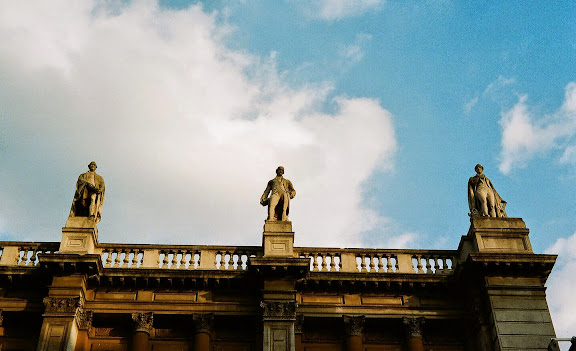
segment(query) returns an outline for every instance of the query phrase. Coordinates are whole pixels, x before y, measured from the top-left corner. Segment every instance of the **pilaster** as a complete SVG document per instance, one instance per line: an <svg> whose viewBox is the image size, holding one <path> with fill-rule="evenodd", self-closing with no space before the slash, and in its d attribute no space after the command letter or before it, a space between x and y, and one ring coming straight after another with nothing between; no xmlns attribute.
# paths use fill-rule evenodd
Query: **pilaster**
<svg viewBox="0 0 576 351"><path fill-rule="evenodd" d="M206 314L193 314L194 330L194 351L211 351L211 335L213 327L214 320L214 316L211 312Z"/></svg>
<svg viewBox="0 0 576 351"><path fill-rule="evenodd" d="M145 351L149 349L149 339L152 327L153 327L153 312L138 312L132 314L132 319L134 324L134 328L132 340L132 351Z"/></svg>
<svg viewBox="0 0 576 351"><path fill-rule="evenodd" d="M362 336L364 327L365 317L363 316L352 316L344 315L343 318L346 336L346 351L363 351L362 340Z"/></svg>
<svg viewBox="0 0 576 351"><path fill-rule="evenodd" d="M406 342L406 346L408 351L424 351L423 340L423 326L425 321L424 317L403 317L403 323L405 328Z"/></svg>

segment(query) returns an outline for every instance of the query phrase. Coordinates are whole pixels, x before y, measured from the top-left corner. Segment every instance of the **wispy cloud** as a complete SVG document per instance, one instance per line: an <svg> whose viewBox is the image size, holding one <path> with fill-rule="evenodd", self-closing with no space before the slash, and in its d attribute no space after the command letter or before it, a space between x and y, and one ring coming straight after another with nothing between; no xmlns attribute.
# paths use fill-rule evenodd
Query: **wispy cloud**
<svg viewBox="0 0 576 351"><path fill-rule="evenodd" d="M464 104L463 108L465 113L467 114L471 113L474 108L481 100L488 99L494 101L499 102L501 96L504 88L510 85L515 83L515 78L508 78L500 75L497 79L489 84L481 93L476 95Z"/></svg>
<svg viewBox="0 0 576 351"><path fill-rule="evenodd" d="M367 12L380 9L384 4L386 0L324 0L310 1L294 0L295 3L298 4L309 17L329 21L336 21L348 17L359 16Z"/></svg>
<svg viewBox="0 0 576 351"><path fill-rule="evenodd" d="M572 154L572 146L566 143L576 132L576 83L572 82L566 86L564 103L557 111L550 115L536 117L527 104L527 95L521 95L517 103L510 109L503 112L500 122L502 130L502 147L500 155L500 171L507 174L515 167L524 167L528 161L538 154L547 152L554 148L564 150L564 156L560 159L564 162L570 162L569 158Z"/></svg>
<svg viewBox="0 0 576 351"><path fill-rule="evenodd" d="M341 63L343 69L347 69L352 66L358 63L363 59L365 52L364 53L365 47L372 38L372 36L367 34L357 34L354 42L348 45L340 45L339 52Z"/></svg>
<svg viewBox="0 0 576 351"><path fill-rule="evenodd" d="M0 160L2 164L0 196L4 204L0 217L0 234L33 239L60 240L58 232L67 217L77 174L84 172L88 161L96 160L107 183L107 197L100 229L100 241L258 244L266 211L257 201L278 164L284 166L298 193L290 210L299 245L361 246L360 232L372 229L382 217L364 204L361 185L378 168L391 163L397 148L392 115L373 98L331 97L332 86L322 83L291 87L277 70L274 56L264 58L228 48L225 43L230 28L197 5L181 10L166 10L151 2L132 2L112 10L101 2L58 0L36 4L33 12L25 2L0 4ZM326 113L321 107L331 103L334 112Z"/></svg>

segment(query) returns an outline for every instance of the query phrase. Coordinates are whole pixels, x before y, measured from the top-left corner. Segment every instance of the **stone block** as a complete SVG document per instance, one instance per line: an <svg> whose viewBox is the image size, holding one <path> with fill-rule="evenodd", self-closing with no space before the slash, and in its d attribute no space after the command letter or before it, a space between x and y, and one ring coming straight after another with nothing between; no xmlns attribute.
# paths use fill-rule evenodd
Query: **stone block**
<svg viewBox="0 0 576 351"><path fill-rule="evenodd" d="M59 249L60 254L61 253L91 254L95 252L95 248L98 242L97 237L97 230L90 228L73 228L65 227L61 229L63 233Z"/></svg>

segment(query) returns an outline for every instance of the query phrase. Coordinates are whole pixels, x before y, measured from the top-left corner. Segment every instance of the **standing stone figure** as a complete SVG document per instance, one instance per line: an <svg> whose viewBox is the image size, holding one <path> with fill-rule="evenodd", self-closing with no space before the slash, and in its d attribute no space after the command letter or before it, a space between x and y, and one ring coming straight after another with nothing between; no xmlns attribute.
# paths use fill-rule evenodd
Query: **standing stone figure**
<svg viewBox="0 0 576 351"><path fill-rule="evenodd" d="M70 212L70 217L94 217L97 224L101 219L102 207L104 202L105 186L103 178L99 175L95 173L97 166L94 161L88 165L89 171L80 175L78 178L76 186L76 190Z"/></svg>
<svg viewBox="0 0 576 351"><path fill-rule="evenodd" d="M294 198L296 194L295 190L291 182L287 179L283 178L284 168L281 166L276 169L276 177L268 182L267 186L260 200L261 205L264 206L268 205L268 216L267 220L274 221L288 221L289 207L290 199ZM270 197L268 198L269 193Z"/></svg>
<svg viewBox="0 0 576 351"><path fill-rule="evenodd" d="M495 217L507 217L505 209L507 202L502 199L488 178L483 173L483 166L478 163L475 167L476 175L470 178L468 184L468 200L470 211L471 211L469 215L472 217L482 216Z"/></svg>

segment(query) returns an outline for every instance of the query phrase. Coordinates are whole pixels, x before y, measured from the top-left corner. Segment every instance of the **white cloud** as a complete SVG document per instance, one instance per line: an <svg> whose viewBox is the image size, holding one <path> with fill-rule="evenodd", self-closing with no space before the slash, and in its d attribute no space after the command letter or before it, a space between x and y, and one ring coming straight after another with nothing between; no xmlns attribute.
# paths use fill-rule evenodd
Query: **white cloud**
<svg viewBox="0 0 576 351"><path fill-rule="evenodd" d="M497 79L492 82L485 88L481 94L477 94L470 100L464 104L464 112L467 114L471 113L473 109L478 103L482 98L482 100L487 99L498 102L504 94L503 89L508 86L515 83L515 78L507 78L501 75Z"/></svg>
<svg viewBox="0 0 576 351"><path fill-rule="evenodd" d="M479 100L479 96L476 96L470 100L466 103L465 102L464 109L465 113L468 114L470 113Z"/></svg>
<svg viewBox="0 0 576 351"><path fill-rule="evenodd" d="M341 45L339 49L339 55L342 61L343 68L345 69L356 64L362 60L364 56L364 48L367 42L369 42L372 38L372 36L367 34L357 34L354 42L348 45Z"/></svg>
<svg viewBox="0 0 576 351"><path fill-rule="evenodd" d="M570 145L560 144L563 139L568 139L576 134L576 83L569 83L565 89L565 100L561 108L552 115L535 118L526 103L527 95L520 96L519 100L510 110L503 112L500 122L502 130L502 148L500 156L500 170L507 175L514 167L524 167L529 160L539 153L543 153L556 148L564 150L564 157L560 158L564 162L570 162L566 159L570 156Z"/></svg>
<svg viewBox="0 0 576 351"><path fill-rule="evenodd" d="M371 98L329 97L332 88L327 84L290 87L276 70L274 56L262 58L227 48L224 42L231 28L217 23L215 14L206 14L200 5L177 11L159 8L154 1L132 3L113 9L100 2L52 1L48 3L0 3L0 135L1 189L0 233L36 240L60 240L58 233L67 216L76 178L91 160L98 161L98 171L107 181L107 196L100 228L100 241L247 244L259 244L265 211L257 201L279 163L286 167L286 177L293 182L297 192L290 211L298 245L361 246L360 232L372 229L382 218L363 203L361 185L375 170L391 163L396 147L392 115ZM335 105L335 112L328 114L321 110L326 101Z"/></svg>
<svg viewBox="0 0 576 351"><path fill-rule="evenodd" d="M552 316L556 333L558 337L569 337L573 336L576 329L576 301L574 298L574 291L576 291L576 280L573 275L576 270L576 232L571 237L558 239L551 247L546 250L546 253L559 255L555 266L547 282L547 295L550 312Z"/></svg>
<svg viewBox="0 0 576 351"><path fill-rule="evenodd" d="M378 10L386 2L383 0L328 0L306 1L301 1L295 0L304 10L310 17L329 21L338 20L348 17L358 16L370 11Z"/></svg>

